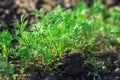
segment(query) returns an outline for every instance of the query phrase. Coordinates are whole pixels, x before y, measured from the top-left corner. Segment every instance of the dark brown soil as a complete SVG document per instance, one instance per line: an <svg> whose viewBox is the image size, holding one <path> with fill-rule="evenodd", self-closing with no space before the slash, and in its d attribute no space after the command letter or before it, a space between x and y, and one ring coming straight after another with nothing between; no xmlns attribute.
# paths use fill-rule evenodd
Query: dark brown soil
<svg viewBox="0 0 120 80"><path fill-rule="evenodd" d="M41 68L36 68L34 72L31 76L27 74L24 75L26 76L17 76L20 77L16 80L24 80L22 79L27 80L120 80L120 62L118 56L118 54L114 53L107 53L103 55L95 57L96 59L97 64L96 67L94 66L93 62L90 61L85 58L81 57L81 53L77 52L73 52L71 53L66 54L62 56L61 57L61 63L62 61L63 65L59 66L59 72L54 74L52 74L49 72L43 72L39 69Z"/></svg>

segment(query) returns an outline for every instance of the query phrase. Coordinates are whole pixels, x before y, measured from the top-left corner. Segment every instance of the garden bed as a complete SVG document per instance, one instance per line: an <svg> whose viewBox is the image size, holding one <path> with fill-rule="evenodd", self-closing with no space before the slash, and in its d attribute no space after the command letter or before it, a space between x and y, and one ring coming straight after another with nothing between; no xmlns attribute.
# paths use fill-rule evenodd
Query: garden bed
<svg viewBox="0 0 120 80"><path fill-rule="evenodd" d="M108 9L99 1L95 1L91 7L89 7L83 2L82 2L78 5L72 9L68 9L64 8L59 5L51 11L47 13L46 12L46 11L42 9L38 11L38 10L33 11L31 14L33 16L37 16L37 19L30 25L33 27L28 27L27 20L28 19L24 16L20 16L22 17L20 19L16 19L12 25L15 27L10 31L4 28L0 33L0 71L1 79L16 80L24 80L22 79L31 80L119 80L120 78L120 53L119 55L120 49L120 22L119 24L120 17L119 13L120 11L120 7L118 6L113 7Z"/></svg>

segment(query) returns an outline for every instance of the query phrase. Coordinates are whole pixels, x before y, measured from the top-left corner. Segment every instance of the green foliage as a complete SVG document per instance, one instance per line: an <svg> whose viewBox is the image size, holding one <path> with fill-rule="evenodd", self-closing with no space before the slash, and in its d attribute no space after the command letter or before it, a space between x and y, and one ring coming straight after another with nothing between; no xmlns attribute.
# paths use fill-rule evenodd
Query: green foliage
<svg viewBox="0 0 120 80"><path fill-rule="evenodd" d="M1 32L0 33L0 69L2 69L4 73L3 75L4 77L9 75L9 74L13 73L15 66L14 62L16 58L18 58L20 67L25 69L29 67L31 62L35 65L34 66L38 65L38 62L41 62L41 66L45 66L45 70L49 70L50 68L48 65L52 64L56 59L58 62L53 66L56 67L63 64L59 62L59 58L62 55L70 51L79 50L83 53L87 53L88 51L92 53L96 53L96 46L100 48L100 51L105 51L102 49L107 48L115 47L112 45L115 41L116 44L120 44L120 29L116 23L117 22L119 21L119 17L120 17L117 11L115 12L110 10L110 15L111 16L106 19L105 18L108 12L100 2L96 3L90 8L87 7L85 3L82 2L73 9L75 10L66 10L61 7L62 6L57 6L55 9L50 12L46 14L45 14L44 10L36 11L32 12L31 15L32 15L36 14L41 19L38 19L34 25L34 28L30 29L30 30L26 28L26 22L25 17L22 16L20 20L15 20L15 22L14 26L16 26L16 28L15 33L12 34L5 30ZM97 69L96 59L94 59L93 62L95 68ZM13 41L15 40L17 41L13 47ZM14 80L17 77L13 75ZM10 60L9 57L13 57ZM99 6L97 5L100 4Z"/></svg>
<svg viewBox="0 0 120 80"><path fill-rule="evenodd" d="M0 53L2 53L2 56L6 58L7 60L9 53L9 51L8 51L10 47L12 39L12 35L7 31L2 31L0 34L0 46L1 52Z"/></svg>

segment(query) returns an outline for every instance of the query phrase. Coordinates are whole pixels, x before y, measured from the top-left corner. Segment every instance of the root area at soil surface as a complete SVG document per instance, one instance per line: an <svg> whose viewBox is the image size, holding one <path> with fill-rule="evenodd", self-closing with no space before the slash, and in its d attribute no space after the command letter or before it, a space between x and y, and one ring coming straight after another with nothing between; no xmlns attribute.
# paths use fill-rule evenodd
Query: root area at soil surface
<svg viewBox="0 0 120 80"><path fill-rule="evenodd" d="M63 64L63 65L59 67L59 71L62 73L58 73L52 74L48 72L44 73L42 73L39 69L39 68L35 70L31 76L27 77L28 76L22 77L20 77L18 76L20 80L22 79L29 80L29 79L32 80L95 80L93 79L98 80L120 80L120 63L118 54L112 53L107 53L101 56L96 58L96 63L97 61L96 68L95 65L92 63L94 62L86 61L82 58L80 53L78 52L73 52L71 53L66 54L62 56L61 57L61 61Z"/></svg>

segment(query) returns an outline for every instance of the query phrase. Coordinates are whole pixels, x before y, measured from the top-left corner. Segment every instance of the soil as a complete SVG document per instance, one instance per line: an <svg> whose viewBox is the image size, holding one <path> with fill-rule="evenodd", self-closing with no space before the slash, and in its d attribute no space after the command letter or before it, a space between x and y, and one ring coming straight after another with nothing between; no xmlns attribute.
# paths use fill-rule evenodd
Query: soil
<svg viewBox="0 0 120 80"><path fill-rule="evenodd" d="M95 80L120 80L120 63L118 54L114 53L106 53L103 55L94 57L96 58L97 65L96 63L97 68L95 68L94 63L90 61L85 58L82 57L81 53L77 51L78 52L71 52L66 54L62 56L61 55L60 61L64 64L59 66L59 71L56 71L56 73L52 74L49 72L44 72L40 69L42 68L37 67L34 71L32 75L31 76L29 70L28 73L24 74L20 76L20 74L17 79L18 80L93 80L95 77Z"/></svg>

